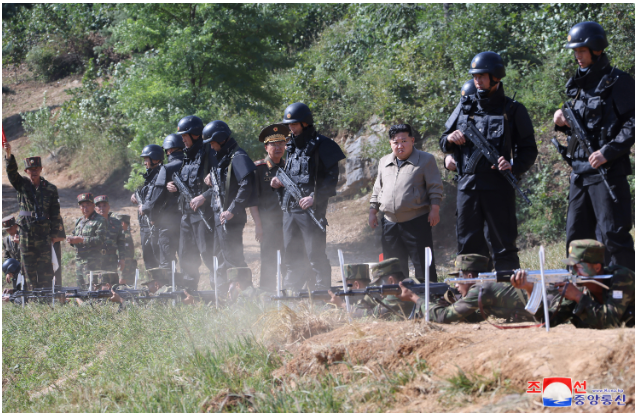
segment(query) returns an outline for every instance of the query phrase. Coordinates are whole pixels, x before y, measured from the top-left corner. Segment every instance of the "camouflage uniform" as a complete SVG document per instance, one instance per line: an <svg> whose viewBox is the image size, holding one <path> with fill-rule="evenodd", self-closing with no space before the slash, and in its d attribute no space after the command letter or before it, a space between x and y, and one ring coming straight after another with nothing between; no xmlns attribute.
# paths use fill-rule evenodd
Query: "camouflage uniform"
<svg viewBox="0 0 637 415"><path fill-rule="evenodd" d="M369 285L371 281L369 275L369 266L366 264L344 264L344 270L347 283L358 281L366 285ZM376 305L371 297L367 295L363 297L350 304L350 308L352 317L359 318L373 315L373 310Z"/></svg>
<svg viewBox="0 0 637 415"><path fill-rule="evenodd" d="M414 303L399 300L395 295L388 295L381 299L371 299L374 305L372 315L377 318L386 319L398 319L407 318L411 313L414 307ZM370 285L380 285L383 283L382 279L392 275L396 280L401 281L405 279L400 262L399 258L390 258L372 266L371 271L373 280Z"/></svg>
<svg viewBox="0 0 637 415"><path fill-rule="evenodd" d="M228 284L239 283L246 287L242 289L237 296L236 302L237 304L250 303L255 303L260 300L262 306L269 298L270 294L253 286L251 269L247 267L236 267L227 269L227 278Z"/></svg>
<svg viewBox="0 0 637 415"><path fill-rule="evenodd" d="M43 287L50 286L53 276L51 238L62 238L66 236L60 211L59 197L57 187L43 178L40 179L40 185L36 188L29 179L20 175L15 158L12 154L9 159L5 159L8 178L17 193L19 207L20 211L18 220L20 240L21 263L29 281L34 287ZM41 163L39 156L25 159L25 168L40 167Z"/></svg>
<svg viewBox="0 0 637 415"><path fill-rule="evenodd" d="M94 211L88 219L81 217L77 219L72 235L84 237L84 243L72 244L77 250L76 255L76 270L77 282L79 286L85 285L84 276L88 276L91 270L98 270L102 269L103 259L106 252L104 248L104 244L106 231L106 223L104 218ZM93 196L89 193L78 195L78 204L85 201L93 202Z"/></svg>
<svg viewBox="0 0 637 415"><path fill-rule="evenodd" d="M577 328L606 329L620 326L624 323L630 327L634 326L635 290L635 273L624 266L614 265L603 269L600 275L613 274L612 279L602 281L609 289L603 289L600 301L593 296L585 287L584 292L579 304L574 301L564 299L558 309L559 295L554 299L549 310L549 317L551 326L565 323L569 321ZM597 240L572 240L569 249L569 258L562 261L569 265L573 265L582 262L593 264L604 263L605 246ZM545 316L542 305L536 314L537 319L543 321Z"/></svg>
<svg viewBox="0 0 637 415"><path fill-rule="evenodd" d="M128 224L128 229L124 231L125 239L124 250L125 266L121 273L123 279L130 283L134 281L134 279L138 265L137 260L135 257L135 250L131 232L130 229L130 216L125 214L115 213L112 215L122 222Z"/></svg>
<svg viewBox="0 0 637 415"><path fill-rule="evenodd" d="M20 251L19 244L15 243L11 235L6 235L3 239L3 261L10 258L17 259L15 260L20 261ZM15 217L11 216L2 219L3 230L7 230L16 225Z"/></svg>
<svg viewBox="0 0 637 415"><path fill-rule="evenodd" d="M105 234L104 247L106 251L104 258L103 267L105 270L117 272L119 260L125 260L126 257L125 252L125 235L121 221L117 219L110 212L107 219L105 217Z"/></svg>
<svg viewBox="0 0 637 415"><path fill-rule="evenodd" d="M483 284L476 284L471 287L465 297L451 305L447 305L429 302L429 315L430 321L446 324L457 322L473 322L482 321L486 316L481 315L479 304L480 291L482 290L481 298L483 310L487 315L506 319L510 322L533 321L533 317L524 308L528 299L526 293L522 290L517 289L508 284L496 283L487 283ZM458 255L455 263L457 270L449 275L458 275L460 271L473 272L488 272L489 258L475 254ZM423 316L425 312L424 302L426 298L422 298L415 304Z"/></svg>

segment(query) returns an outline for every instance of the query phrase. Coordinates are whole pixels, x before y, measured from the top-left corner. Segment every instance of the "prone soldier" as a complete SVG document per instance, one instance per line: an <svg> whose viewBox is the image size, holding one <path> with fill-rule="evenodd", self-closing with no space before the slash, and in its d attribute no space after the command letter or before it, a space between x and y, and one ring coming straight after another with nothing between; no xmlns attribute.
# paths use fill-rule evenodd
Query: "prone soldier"
<svg viewBox="0 0 637 415"><path fill-rule="evenodd" d="M54 274L52 260L52 245L63 240L66 236L60 211L60 205L57 187L41 177L42 167L40 157L32 157L24 159L26 177L21 176L18 172L18 166L15 158L11 153L11 145L6 141L4 145L5 151L6 171L10 182L16 191L20 210L18 222L19 228L19 243L21 256L20 260L30 284L34 287L50 287Z"/></svg>
<svg viewBox="0 0 637 415"><path fill-rule="evenodd" d="M105 236L104 247L107 253L104 255L102 267L105 271L112 272L123 271L125 264L127 251L126 246L126 237L122 223L110 210L109 198L105 195L101 195L94 198L96 212L105 219ZM126 280L122 278L119 282L121 284L126 284Z"/></svg>
<svg viewBox="0 0 637 415"><path fill-rule="evenodd" d="M144 159L146 163L148 158L153 164L157 160L163 160L164 152L168 155L168 164L160 164L159 171L153 182L151 182L145 201L141 207L143 214L149 219L157 234L157 243L153 247L160 268L170 269L172 261L176 261L176 255L179 245L179 221L174 220L179 217L179 194L169 192L166 185L172 181L172 174L180 170L184 157L183 152L184 144L182 138L177 134L170 134L164 139L163 149L156 145L150 145L145 148Z"/></svg>
<svg viewBox="0 0 637 415"><path fill-rule="evenodd" d="M481 52L472 59L470 72L473 76L477 92L460 102L454 113L458 115L449 119L445 125L445 130L440 140L440 148L445 153L453 153L459 175L457 195L457 219L458 255L478 253L489 257L489 251L484 234L485 222L488 230L488 238L492 244L495 268L499 270L520 268L516 247L517 227L515 208L515 191L499 171L510 170L514 176L520 176L532 166L538 154L532 123L527 111L523 105L505 96L504 87L501 80L506 74L501 56L493 52ZM469 123L473 123L500 154L497 166L492 166L477 147L463 134Z"/></svg>
<svg viewBox="0 0 637 415"><path fill-rule="evenodd" d="M244 255L243 244L243 230L247 221L246 208L256 205L255 177L253 173L256 167L245 151L239 147L228 125L222 121L216 120L207 124L203 130L204 144L209 143L211 147L216 153L217 166L213 166L211 171L205 179L205 183L212 187L211 191L218 193L211 198L211 205L215 214L216 252L219 259L218 276L220 283L225 283L227 270L231 268L242 268L247 267ZM216 175L217 185L213 187L212 175Z"/></svg>
<svg viewBox="0 0 637 415"><path fill-rule="evenodd" d="M549 309L549 317L551 326L565 323L569 321L577 328L605 329L620 326L624 324L629 327L634 327L635 321L634 313L635 307L635 273L628 268L618 265L604 266L605 245L595 240L588 239L572 241L569 246L569 257L561 262L573 267L573 272L582 276L591 276L612 274L612 279L601 280L609 289L596 285L588 284L581 290L569 283L563 283L555 284L563 294L554 297ZM514 287L526 290L529 296L533 289L533 284L527 282L525 270L521 270L511 277L511 282ZM544 320L544 310L542 305L535 315L537 319Z"/></svg>
<svg viewBox="0 0 637 415"><path fill-rule="evenodd" d="M430 302L429 307L429 315L430 321L446 324L457 322L478 322L484 320L490 315L516 322L523 321L533 321L533 316L524 309L528 298L524 292L508 284L498 283L490 283L480 284L473 283L469 284L455 284L463 298L455 302L455 298L450 298L452 304L446 304ZM489 272L489 258L478 254L457 255L455 262L456 270L448 274L462 278L476 278L480 272ZM420 315L424 316L425 310L425 301L431 300L419 296L402 285L402 292L397 298L415 303Z"/></svg>
<svg viewBox="0 0 637 415"><path fill-rule="evenodd" d="M95 211L94 196L90 193L84 193L77 196L79 206L82 213L82 217L78 218L71 236L67 236L67 242L76 248L76 269L77 285L80 287L86 287L85 277L92 271L101 269L106 250L104 248L104 244L106 236L106 223L104 218Z"/></svg>
<svg viewBox="0 0 637 415"><path fill-rule="evenodd" d="M579 118L591 148L575 137L574 131L561 109L554 113L555 130L565 132L569 138L567 148L554 141L563 158L572 168L570 180L566 243L567 249L572 241L582 239L595 239L597 226L608 253L607 263L623 266L635 270L635 257L634 242L630 232L633 225L632 220L631 197L627 176L634 173L629 157L635 138L635 92L634 79L628 74L612 66L604 49L609 46L604 29L596 22L583 22L573 26L569 32L566 47L572 49L579 68L566 84L566 96L571 99L573 113Z"/></svg>
<svg viewBox="0 0 637 415"><path fill-rule="evenodd" d="M251 269L247 267L236 267L227 270L228 292L228 299L230 303L238 303L240 304L247 301L254 303L255 298L259 300L263 306L269 294L260 289L253 286L252 275Z"/></svg>
<svg viewBox="0 0 637 415"><path fill-rule="evenodd" d="M180 268L183 274L184 284L190 289L196 290L199 282L199 268L202 258L209 271L213 271L214 239L214 233L204 224L204 217L212 227L214 223L214 216L210 205L204 202L211 199L213 193L204 182L204 178L217 163L214 152L210 146L204 145L202 137L203 123L198 116L188 116L179 121L177 134L181 135L185 145L185 156L181 167L177 174L187 188L194 196L188 204L184 194L180 194L179 201L181 215L179 249ZM171 179L166 188L173 193L179 190Z"/></svg>
<svg viewBox="0 0 637 415"><path fill-rule="evenodd" d="M271 186L278 191L283 212L284 240L285 251L284 260L287 270L284 280L284 288L296 291L304 284L302 270L303 263L293 258L295 251L291 246L298 242L297 235L302 236L307 256L310 262L315 278L314 282L316 289L327 289L331 283L331 267L326 254L326 234L313 221L306 210L313 207L317 221L327 225L326 214L329 198L336 194L339 173L338 162L346 157L340 147L332 140L316 132L311 111L307 105L299 102L289 105L285 110L282 123L287 124L293 134L287 145L288 158L283 170L298 187L305 196L298 201L293 199L290 192L283 187L283 183L276 177L272 179Z"/></svg>
<svg viewBox="0 0 637 415"><path fill-rule="evenodd" d="M371 283L368 264L344 264L344 271L347 284L352 284L351 290L365 290ZM367 316L373 316L374 309L377 305L370 296L366 295L350 305L350 310L352 317L361 318ZM331 297L330 303L343 308L346 309L346 302L340 297L335 296L330 289L329 293Z"/></svg>

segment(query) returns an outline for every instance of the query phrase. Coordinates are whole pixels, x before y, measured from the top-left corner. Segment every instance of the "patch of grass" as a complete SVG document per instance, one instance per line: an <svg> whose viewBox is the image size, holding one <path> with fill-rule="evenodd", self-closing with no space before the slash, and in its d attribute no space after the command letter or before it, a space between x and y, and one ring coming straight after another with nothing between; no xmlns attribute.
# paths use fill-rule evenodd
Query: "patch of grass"
<svg viewBox="0 0 637 415"><path fill-rule="evenodd" d="M451 394L457 394L474 395L479 396L486 392L492 392L502 388L507 388L509 384L508 380L503 380L500 373L495 370L490 377L477 374L472 375L465 373L462 369L458 368L458 373L455 375L447 379L448 384L446 391Z"/></svg>

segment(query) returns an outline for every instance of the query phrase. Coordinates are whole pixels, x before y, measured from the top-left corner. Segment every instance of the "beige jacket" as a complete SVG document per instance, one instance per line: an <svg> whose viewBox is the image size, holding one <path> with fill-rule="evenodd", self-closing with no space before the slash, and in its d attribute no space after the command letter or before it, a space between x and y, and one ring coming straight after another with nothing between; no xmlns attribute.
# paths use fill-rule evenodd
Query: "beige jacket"
<svg viewBox="0 0 637 415"><path fill-rule="evenodd" d="M393 153L382 157L379 162L378 173L370 200L371 204L379 204L379 208L384 214L386 219L392 222L405 222L430 212L430 205L440 205L443 193L443 185L439 170L433 155L426 152L415 149L399 170L396 162L396 158Z"/></svg>

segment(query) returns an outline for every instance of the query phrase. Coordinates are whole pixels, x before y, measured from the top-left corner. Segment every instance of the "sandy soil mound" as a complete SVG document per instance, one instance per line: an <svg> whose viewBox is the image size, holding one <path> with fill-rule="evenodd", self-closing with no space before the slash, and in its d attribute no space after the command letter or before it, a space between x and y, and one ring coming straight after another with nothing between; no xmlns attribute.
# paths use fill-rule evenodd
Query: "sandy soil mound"
<svg viewBox="0 0 637 415"><path fill-rule="evenodd" d="M369 372L370 376L379 376L388 371L396 372L425 362L432 375L419 376L403 389L404 402L397 411L445 411L454 407L454 401L442 400L440 394L445 390L445 380L457 375L461 370L470 377L497 378L508 386L499 393L466 400L455 410L482 411L487 405L492 411L511 410L535 411L545 409L540 405L540 395L525 395L527 382L553 376L570 377L575 380L588 380L588 388L621 388L626 391L627 405L621 410L634 411L635 329L581 330L569 325L553 328L549 334L542 329L498 330L486 324L439 325L422 321L354 323L308 339L292 350L294 356L274 374L284 381L308 376L341 375L346 379L354 373ZM598 408L604 410L618 410L617 406ZM513 390L518 393L505 395Z"/></svg>

